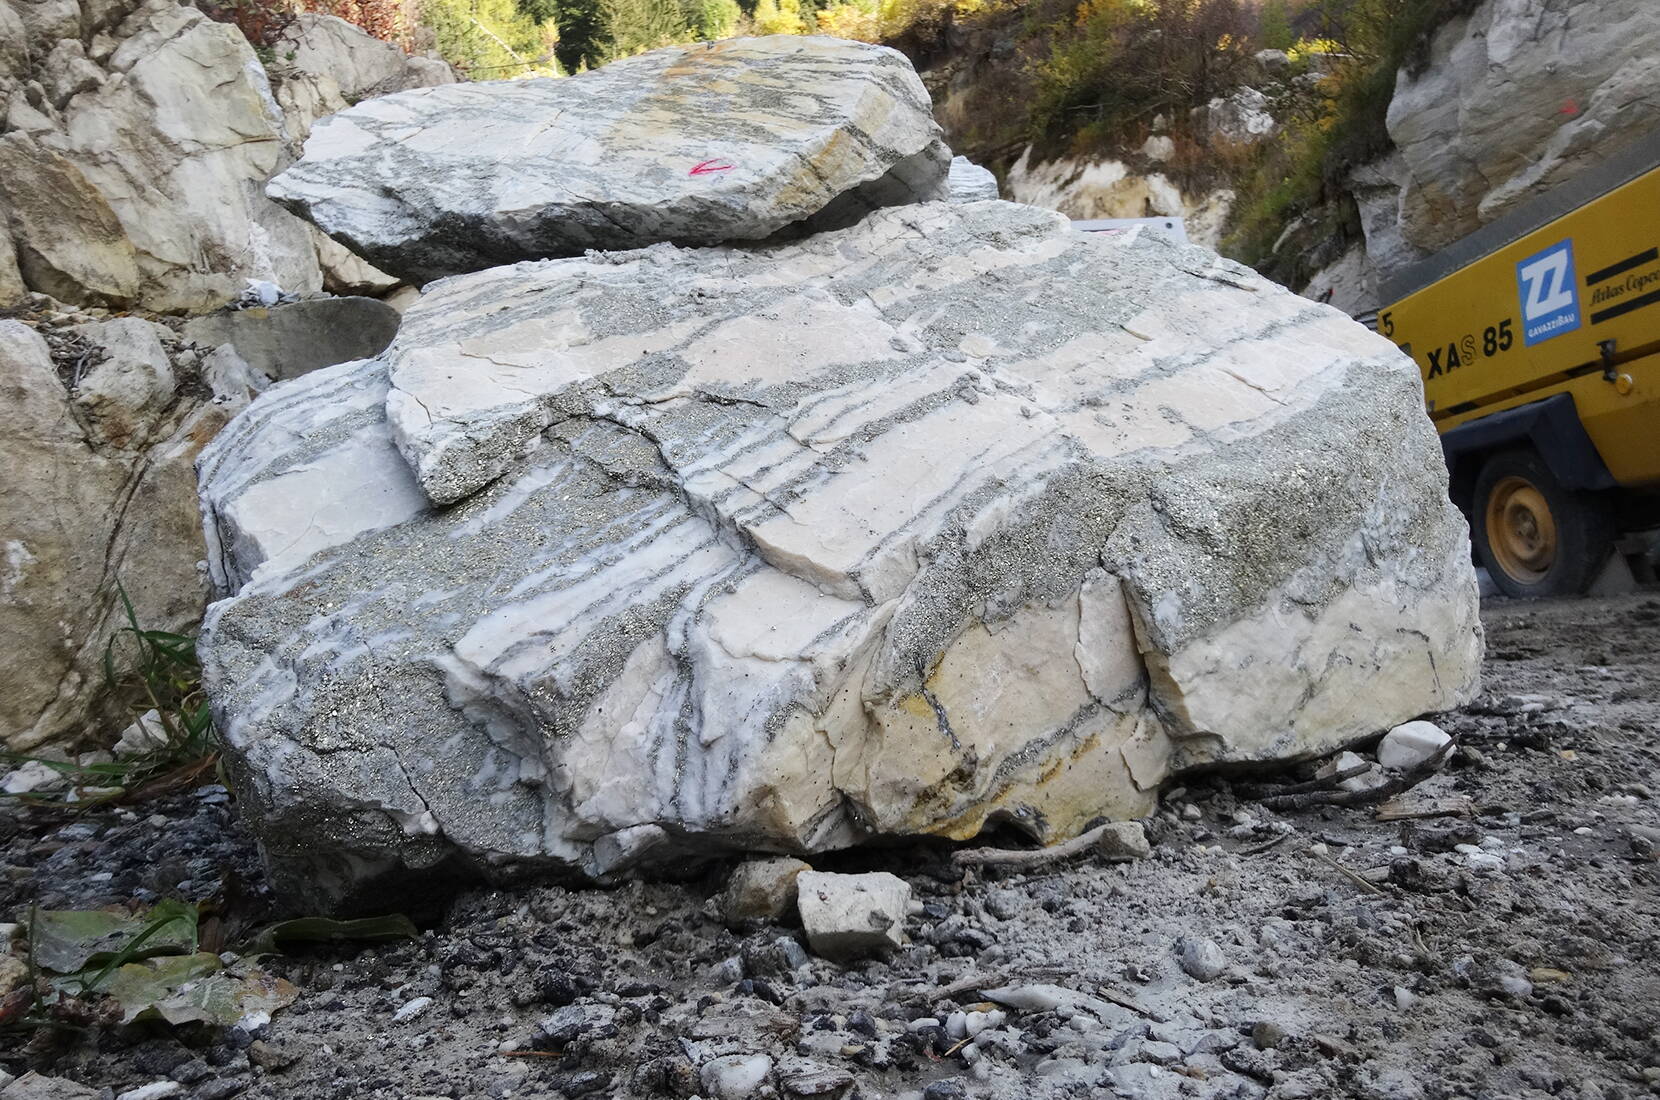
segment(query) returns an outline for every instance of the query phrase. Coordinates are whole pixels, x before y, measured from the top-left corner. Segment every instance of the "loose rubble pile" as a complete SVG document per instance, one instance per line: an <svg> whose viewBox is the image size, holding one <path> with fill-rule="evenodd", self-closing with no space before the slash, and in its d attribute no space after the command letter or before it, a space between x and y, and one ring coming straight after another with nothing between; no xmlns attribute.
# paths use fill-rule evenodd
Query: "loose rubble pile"
<svg viewBox="0 0 1660 1100"><path fill-rule="evenodd" d="M516 1096L830 1098L1041 1100L1101 1095L1139 1100L1503 1097L1518 1100L1638 1100L1660 1079L1660 970L1652 947L1660 892L1660 756L1650 735L1659 719L1660 600L1639 597L1488 609L1490 691L1436 721L1459 740L1445 770L1398 805L1271 810L1219 775L1171 786L1146 824L1147 856L1114 864L1086 854L1031 866L962 866L946 848L874 849L811 860L833 882L885 871L910 889L898 947L841 963L814 954L788 883L805 869L790 860L750 860L688 884L629 882L609 891L551 886L465 893L420 938L373 948L322 947L261 962L301 991L293 1005L247 1027L133 1030L2 1050L5 1068L55 1097L146 1089L193 1100L391 1100L419 1096L498 1100ZM169 896L206 897L216 869L258 888L251 844L209 788L199 796L34 821L0 806L0 914ZM725 908L738 881L749 898L768 894L777 915L739 917ZM1311 764L1262 782L1311 779Z"/></svg>
<svg viewBox="0 0 1660 1100"><path fill-rule="evenodd" d="M1052 844L1107 818L1143 816L1165 777L1187 767L1317 753L1469 697L1479 668L1480 632L1464 524L1451 505L1415 370L1387 341L1212 254L1149 236L1089 237L1051 213L994 201L887 206L849 227L759 247L651 248L498 266L429 285L384 356L313 373L255 403L201 459L211 573L228 598L211 612L200 650L229 762L280 889L316 908L386 907L432 878L668 869L727 850L826 851L889 835L966 838L1003 823ZM487 120L571 154L541 163L516 192L517 224L580 228L581 238L515 237L506 256L681 233L626 209L743 211L742 222L708 221L709 237L756 236L829 216L867 181L928 172L942 186L948 158L899 55L860 43L765 39L649 54L561 85L475 85L405 93L364 104L325 123L274 191L394 269L439 274L485 263L440 232L452 197L488 223L519 149ZM643 128L665 149L703 148L717 99L815 165L824 149L845 150L805 194L748 162L755 138L720 149L733 174L651 171L623 154ZM594 121L565 112L567 98L630 86L603 115L627 173L595 166ZM463 129L504 160L483 159L484 186L442 150ZM434 220L390 214L382 197L410 186ZM545 188L617 211L604 228ZM391 149L399 118L436 137ZM882 88L883 142L859 122ZM929 196L922 182L882 202Z"/></svg>

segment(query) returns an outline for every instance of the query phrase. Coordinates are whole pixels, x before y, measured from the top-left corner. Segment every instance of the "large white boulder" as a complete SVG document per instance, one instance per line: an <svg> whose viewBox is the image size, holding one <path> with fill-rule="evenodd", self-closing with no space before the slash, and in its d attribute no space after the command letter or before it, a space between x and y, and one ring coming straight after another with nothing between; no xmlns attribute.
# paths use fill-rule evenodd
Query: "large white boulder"
<svg viewBox="0 0 1660 1100"><path fill-rule="evenodd" d="M333 17L302 13L278 44L270 74L239 30L171 0L53 0L0 2L0 305L10 304L26 289L44 292L68 303L198 313L235 300L249 278L273 282L292 292L386 290L397 282L264 197L265 183L292 159L314 120L361 98L455 78L442 63L411 57Z"/></svg>
<svg viewBox="0 0 1660 1100"><path fill-rule="evenodd" d="M99 731L113 734L131 721L108 695L103 665L105 645L126 622L115 587L120 582L146 629L191 631L207 603L207 585L196 567L203 554L202 528L195 504L193 462L207 440L247 402L255 381L181 345L170 329L134 318L123 318L56 333L64 353L56 363L46 340L22 322L0 319L0 458L8 481L0 505L0 632L9 656L0 667L0 746L25 752L51 741L84 743Z"/></svg>
<svg viewBox="0 0 1660 1100"><path fill-rule="evenodd" d="M596 877L732 849L825 850L888 834L972 837L989 822L1011 822L1045 843L1076 835L1098 817L1142 817L1165 776L1188 765L1314 754L1470 697L1482 645L1468 545L1412 365L1384 338L1206 251L1142 234L1080 235L1059 214L987 201L883 209L854 227L763 250L652 248L503 267L434 283L412 307L386 355L275 386L218 438L201 463L216 578L236 594L211 610L200 649L228 761L279 888L311 907L388 906L424 876L576 870Z"/></svg>
<svg viewBox="0 0 1660 1100"><path fill-rule="evenodd" d="M996 177L991 171L962 156L954 156L950 162L948 178L949 201L962 202L993 200L999 198L999 189Z"/></svg>
<svg viewBox="0 0 1660 1100"><path fill-rule="evenodd" d="M77 92L62 103L43 103L41 124L0 138L0 198L9 204L21 270L30 287L67 300L183 312L210 308L234 298L248 278L268 279L294 291L318 290L322 280L306 225L264 199L263 184L286 161L280 117L259 59L238 30L170 0L150 0L128 14L115 31L116 47Z"/></svg>
<svg viewBox="0 0 1660 1100"><path fill-rule="evenodd" d="M949 155L911 62L894 50L842 39L785 35L671 47L615 62L572 78L475 83L414 90L361 103L316 125L302 159L271 182L267 193L386 271L419 281L531 258L578 255L589 248L629 248L670 240L691 245L762 239L790 226L846 225L876 207L944 197Z"/></svg>

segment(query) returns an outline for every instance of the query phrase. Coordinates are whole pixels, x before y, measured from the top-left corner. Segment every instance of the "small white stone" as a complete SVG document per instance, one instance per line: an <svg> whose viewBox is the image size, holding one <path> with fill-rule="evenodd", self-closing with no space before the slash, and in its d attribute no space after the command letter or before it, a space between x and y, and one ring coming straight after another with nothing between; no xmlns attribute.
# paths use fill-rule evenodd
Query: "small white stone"
<svg viewBox="0 0 1660 1100"><path fill-rule="evenodd" d="M1161 1065L1168 1065L1181 1061L1182 1055L1180 1048L1173 1044L1154 1040L1149 1040L1142 1043L1139 1050L1141 1060Z"/></svg>
<svg viewBox="0 0 1660 1100"><path fill-rule="evenodd" d="M1398 985L1393 988L1393 997L1397 1010L1404 1011L1411 1009L1417 1000L1417 996L1404 987Z"/></svg>
<svg viewBox="0 0 1660 1100"><path fill-rule="evenodd" d="M1123 862L1146 858L1151 855L1151 848L1142 823L1138 821L1125 821L1108 824L1094 845L1096 854L1109 862Z"/></svg>
<svg viewBox="0 0 1660 1100"><path fill-rule="evenodd" d="M1451 741L1451 737L1434 723L1419 720L1406 723L1395 727L1386 734L1378 746L1377 759L1384 767L1397 770L1406 770L1426 762Z"/></svg>
<svg viewBox="0 0 1660 1100"><path fill-rule="evenodd" d="M393 1016L393 1023L402 1023L414 1019L423 1013L432 1004L432 998L427 996L420 996L412 999L401 1006Z"/></svg>
<svg viewBox="0 0 1660 1100"><path fill-rule="evenodd" d="M718 1100L745 1100L756 1093L765 1082L772 1069L773 1063L770 1057L759 1054L743 1055L739 1054L716 1058L702 1065L699 1076L703 1087Z"/></svg>
<svg viewBox="0 0 1660 1100"><path fill-rule="evenodd" d="M1356 768L1367 766L1369 762L1364 758L1351 751L1344 751L1320 766L1315 773L1316 778L1327 778L1345 771L1350 771Z"/></svg>
<svg viewBox="0 0 1660 1100"><path fill-rule="evenodd" d="M158 711L152 708L142 714L122 732L114 747L114 755L123 758L147 755L165 747L168 741L167 733L161 724Z"/></svg>
<svg viewBox="0 0 1660 1100"><path fill-rule="evenodd" d="M1178 949L1180 965L1185 972L1199 981L1209 981L1221 975L1227 965L1226 957L1214 941L1200 937L1184 937Z"/></svg>
<svg viewBox="0 0 1660 1100"><path fill-rule="evenodd" d="M961 1039L967 1037L967 1013L960 1010L951 1013L946 1019L945 1026L948 1036L953 1039Z"/></svg>
<svg viewBox="0 0 1660 1100"><path fill-rule="evenodd" d="M797 877L798 909L812 950L825 958L841 960L895 948L904 944L903 923L911 896L910 884L887 872L850 875L805 871Z"/></svg>
<svg viewBox="0 0 1660 1100"><path fill-rule="evenodd" d="M60 772L39 761L30 760L6 775L0 782L0 789L9 794L24 794L63 783L63 777Z"/></svg>
<svg viewBox="0 0 1660 1100"><path fill-rule="evenodd" d="M181 1094L185 1087L179 1082L168 1080L162 1080L123 1092L117 1096L117 1100L160 1100Z"/></svg>

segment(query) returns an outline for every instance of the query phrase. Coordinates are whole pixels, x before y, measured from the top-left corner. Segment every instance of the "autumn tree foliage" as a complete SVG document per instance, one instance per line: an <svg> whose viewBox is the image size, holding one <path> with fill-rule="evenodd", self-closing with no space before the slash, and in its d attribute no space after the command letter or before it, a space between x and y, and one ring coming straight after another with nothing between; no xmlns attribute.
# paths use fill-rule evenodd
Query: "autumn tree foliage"
<svg viewBox="0 0 1660 1100"><path fill-rule="evenodd" d="M407 49L410 44L414 21L407 0L302 0L303 10L336 16L355 25L377 39L395 44Z"/></svg>

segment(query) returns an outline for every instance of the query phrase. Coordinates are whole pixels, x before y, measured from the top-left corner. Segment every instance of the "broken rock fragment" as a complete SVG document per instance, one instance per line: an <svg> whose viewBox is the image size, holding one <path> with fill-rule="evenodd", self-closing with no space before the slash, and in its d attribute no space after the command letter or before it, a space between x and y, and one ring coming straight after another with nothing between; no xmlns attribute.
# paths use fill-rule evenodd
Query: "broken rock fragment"
<svg viewBox="0 0 1660 1100"><path fill-rule="evenodd" d="M1210 981L1221 975L1227 967L1227 960L1219 946L1212 940L1201 937L1185 937L1178 943L1178 959L1182 969L1192 977L1200 981Z"/></svg>
<svg viewBox="0 0 1660 1100"><path fill-rule="evenodd" d="M950 162L948 180L950 202L965 202L995 200L1000 196L997 179L991 171L962 156L956 156Z"/></svg>
<svg viewBox="0 0 1660 1100"><path fill-rule="evenodd" d="M1172 769L1319 754L1471 697L1482 651L1473 570L1415 368L1388 341L1205 250L1145 235L1086 236L1055 214L1005 202L895 206L846 229L759 249L672 247L520 264L440 281L410 307L388 352L276 386L217 438L201 462L212 574L222 590L199 647L227 758L278 888L311 908L383 907L432 878L650 870L747 849L808 853L915 834L966 840L1003 823L1046 845L1077 836L1096 820L1145 817Z"/></svg>
<svg viewBox="0 0 1660 1100"><path fill-rule="evenodd" d="M1151 855L1151 848L1145 833L1144 826L1138 821L1108 823L1094 845L1097 855L1109 862L1131 861L1146 858Z"/></svg>
<svg viewBox="0 0 1660 1100"><path fill-rule="evenodd" d="M799 891L798 907L810 947L820 956L839 961L877 953L904 945L903 925L911 898L911 886L901 878L885 872L850 875L808 871L796 878Z"/></svg>
<svg viewBox="0 0 1660 1100"><path fill-rule="evenodd" d="M470 83L423 88L368 100L317 123L301 160L270 182L268 194L383 270L418 282L520 260L642 246L661 241L700 244L763 239L790 226L815 229L848 224L878 207L944 198L950 157L919 76L896 50L842 39L785 35L670 47L631 57L574 77Z"/></svg>
<svg viewBox="0 0 1660 1100"><path fill-rule="evenodd" d="M1383 767L1395 770L1407 770L1428 762L1451 741L1451 737L1435 723L1419 720L1397 725L1387 733L1378 745L1377 754L1378 761Z"/></svg>
<svg viewBox="0 0 1660 1100"><path fill-rule="evenodd" d="M746 861L738 865L718 901L719 911L724 922L734 925L753 920L775 920L784 915L797 901L797 876L812 868L803 861L787 857Z"/></svg>

